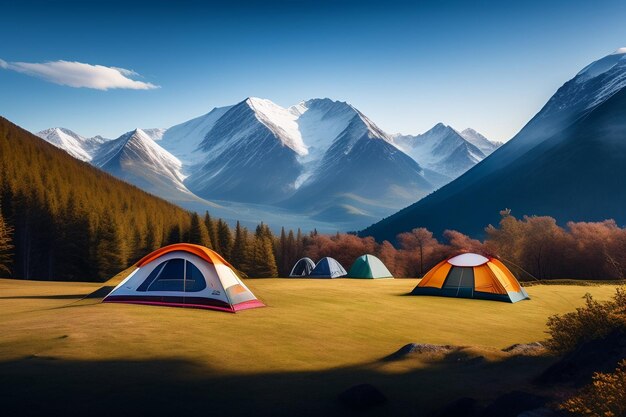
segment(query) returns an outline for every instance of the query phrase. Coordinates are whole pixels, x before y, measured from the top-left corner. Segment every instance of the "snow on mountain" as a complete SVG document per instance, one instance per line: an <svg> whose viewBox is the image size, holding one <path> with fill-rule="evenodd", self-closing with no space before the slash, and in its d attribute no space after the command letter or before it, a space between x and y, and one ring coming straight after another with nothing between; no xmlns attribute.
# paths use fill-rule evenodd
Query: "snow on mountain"
<svg viewBox="0 0 626 417"><path fill-rule="evenodd" d="M475 146L483 152L487 156L497 149L503 143L489 140L484 136L472 128L468 128L458 133L463 137L463 138Z"/></svg>
<svg viewBox="0 0 626 417"><path fill-rule="evenodd" d="M153 140L156 141L160 141L167 130L166 128L150 128L146 129L141 129L145 134Z"/></svg>
<svg viewBox="0 0 626 417"><path fill-rule="evenodd" d="M88 162L92 160L94 153L100 145L107 140L99 136L88 138L82 136L68 129L56 127L44 130L35 134L38 136L57 147L64 150L75 158Z"/></svg>
<svg viewBox="0 0 626 417"><path fill-rule="evenodd" d="M180 199L182 194L188 198L191 194L183 184L185 177L182 173L182 163L173 155L158 145L147 133L140 129L136 129L121 136L117 139L103 143L92 159L91 163L115 176L156 195L171 199Z"/></svg>
<svg viewBox="0 0 626 417"><path fill-rule="evenodd" d="M397 146L409 155L422 166L452 179L457 177L465 172L487 156L478 147L467 140L458 132L449 126L439 123L428 131L420 135L415 136L407 135L395 135L394 140Z"/></svg>
<svg viewBox="0 0 626 417"><path fill-rule="evenodd" d="M346 220L350 218L361 217L363 221L385 215L393 207L401 207L416 196L422 196L436 188L425 178L423 169L411 158L394 145L391 138L366 117L354 109L354 114L345 128L326 150L317 167L298 189L296 193L284 203L288 207L306 211L316 218L322 220Z"/></svg>
<svg viewBox="0 0 626 417"><path fill-rule="evenodd" d="M202 116L197 117L188 121L171 127L166 130L159 141L159 145L174 155L183 162L185 168L194 166L202 161L206 154L199 149L200 144L204 139L208 132L212 129L215 124L232 106L224 106L226 107L215 108L210 112Z"/></svg>
<svg viewBox="0 0 626 417"><path fill-rule="evenodd" d="M295 180L300 175L302 168L297 159L301 152L306 152L298 138L293 136L293 127L285 113L259 100L247 99L229 108L214 124L206 134L198 149L204 156L203 163L193 170L185 183L193 192L203 198L253 203L272 203L278 201L293 192ZM276 116L276 120L270 120L270 115Z"/></svg>

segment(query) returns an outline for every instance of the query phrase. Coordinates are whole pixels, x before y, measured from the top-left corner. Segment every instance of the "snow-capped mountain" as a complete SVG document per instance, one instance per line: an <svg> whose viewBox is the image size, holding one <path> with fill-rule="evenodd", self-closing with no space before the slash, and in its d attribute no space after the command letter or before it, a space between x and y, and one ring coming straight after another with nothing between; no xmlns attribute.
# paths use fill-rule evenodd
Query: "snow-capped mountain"
<svg viewBox="0 0 626 417"><path fill-rule="evenodd" d="M297 158L307 152L301 138L297 133L297 125L281 108L268 101L257 99L247 99L227 110L206 134L198 149L204 156L203 165L192 171L185 184L196 194L204 198L254 203L274 203L285 198L293 192L295 181L303 170Z"/></svg>
<svg viewBox="0 0 626 417"><path fill-rule="evenodd" d="M514 215L547 215L555 217L561 225L568 221L597 221L612 218L619 224L626 224L626 140L626 47L592 63L563 85L517 135L498 149L488 158L451 183L403 210L363 231L362 235L371 235L379 239L394 239L397 234L415 227L426 227L438 234L447 229L454 229L476 236L484 234L484 226L498 223L500 210L509 207Z"/></svg>
<svg viewBox="0 0 626 417"><path fill-rule="evenodd" d="M432 132L414 137L390 137L349 103L326 99L313 99L285 108L265 99L248 98L237 104L216 108L204 115L169 128L139 129L125 134L116 140L99 142L92 146L92 140L73 134L57 145L72 154L146 190L183 205L191 199L209 204L209 200L258 216L258 212L274 213L281 210L355 228L386 215L443 185L484 157L482 152L452 129L444 126L447 134L436 138ZM57 135L44 135L44 139L53 140Z"/></svg>
<svg viewBox="0 0 626 417"><path fill-rule="evenodd" d="M451 180L462 174L485 158L487 154L456 130L442 123L439 123L428 131L422 134L414 136L408 135L397 135L393 138L396 144L422 166L447 177ZM482 146L496 146L481 135L485 142Z"/></svg>
<svg viewBox="0 0 626 417"><path fill-rule="evenodd" d="M59 148L64 150L75 158L88 162L92 160L94 154L101 144L108 140L99 136L88 138L82 136L68 129L56 127L57 128L50 128L36 133L36 135Z"/></svg>
<svg viewBox="0 0 626 417"><path fill-rule="evenodd" d="M177 158L162 148L145 132L140 128L122 135L117 139L103 143L93 158L92 164L115 176L139 187L149 192L173 200L180 199L182 194L188 198L191 194L183 184L182 164Z"/></svg>

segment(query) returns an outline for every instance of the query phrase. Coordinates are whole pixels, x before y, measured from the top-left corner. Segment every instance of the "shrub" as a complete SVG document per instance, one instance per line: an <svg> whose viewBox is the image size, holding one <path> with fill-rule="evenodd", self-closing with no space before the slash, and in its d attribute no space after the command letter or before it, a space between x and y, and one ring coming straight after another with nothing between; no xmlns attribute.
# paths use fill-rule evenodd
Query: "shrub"
<svg viewBox="0 0 626 417"><path fill-rule="evenodd" d="M582 389L573 397L560 404L559 408L563 410L578 416L593 417L626 417L626 360L622 360L614 373L598 373L594 374L592 383Z"/></svg>
<svg viewBox="0 0 626 417"><path fill-rule="evenodd" d="M546 343L547 348L558 354L563 354L572 350L582 343L601 338L607 335L615 329L626 329L626 288L618 288L612 299L604 302L598 302L589 294L585 294L585 306L579 308L574 312L550 317L547 324L551 338Z"/></svg>

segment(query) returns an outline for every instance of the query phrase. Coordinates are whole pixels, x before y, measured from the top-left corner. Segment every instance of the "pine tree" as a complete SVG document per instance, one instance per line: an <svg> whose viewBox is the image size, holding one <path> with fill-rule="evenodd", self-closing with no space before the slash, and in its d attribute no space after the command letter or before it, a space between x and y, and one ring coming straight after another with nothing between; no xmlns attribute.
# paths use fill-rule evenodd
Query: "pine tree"
<svg viewBox="0 0 626 417"><path fill-rule="evenodd" d="M241 226L239 221L237 221L235 231L235 236L233 246L230 257L230 261L234 267L241 271L247 272L249 268L248 257L249 259L248 249L248 241L247 230Z"/></svg>
<svg viewBox="0 0 626 417"><path fill-rule="evenodd" d="M284 227L282 227L280 237L278 241L277 250L275 251L276 255L276 260L280 276L287 276L288 272L290 272L286 270L290 267L287 264L288 261L287 256L287 239Z"/></svg>
<svg viewBox="0 0 626 417"><path fill-rule="evenodd" d="M96 238L96 260L98 267L98 276L101 281L106 280L124 268L120 247L121 241L117 224L115 220L111 214L106 211L100 221Z"/></svg>
<svg viewBox="0 0 626 417"><path fill-rule="evenodd" d="M209 238L210 245L206 245L219 253L220 251L218 246L217 237L217 232L215 223L212 219L208 211L205 212L204 222Z"/></svg>
<svg viewBox="0 0 626 417"><path fill-rule="evenodd" d="M138 227L133 227L133 234L131 239L130 248L129 261L134 263L140 259L146 254L144 251L144 244L142 236L140 231Z"/></svg>
<svg viewBox="0 0 626 417"><path fill-rule="evenodd" d="M210 241L208 232L204 222L200 220L199 216L195 211L191 217L191 222L188 242L191 243L206 246L210 245Z"/></svg>
<svg viewBox="0 0 626 417"><path fill-rule="evenodd" d="M268 226L262 223L257 226L254 238L253 250L250 269L252 276L261 278L270 277L275 277L278 275L278 271L274 254L273 241L273 236Z"/></svg>
<svg viewBox="0 0 626 417"><path fill-rule="evenodd" d="M2 208L0 205L0 273L8 275L11 275L12 253L13 248L12 241L12 235L13 229L6 223L2 213Z"/></svg>
<svg viewBox="0 0 626 417"><path fill-rule="evenodd" d="M179 224L175 224L170 227L166 241L168 245L169 245L182 242L182 233L181 228Z"/></svg>
<svg viewBox="0 0 626 417"><path fill-rule="evenodd" d="M304 238L302 232L300 228L297 229L296 242L296 246L295 244L296 249L295 258L299 259L303 257L304 255Z"/></svg>
<svg viewBox="0 0 626 417"><path fill-rule="evenodd" d="M217 223L217 237L216 241L219 248L219 252L223 257L228 259L230 256L233 244L233 240L231 232L229 227L227 223L220 218Z"/></svg>
<svg viewBox="0 0 626 417"><path fill-rule="evenodd" d="M154 225L152 221L148 220L146 226L145 243L143 247L143 255L147 254L157 249L158 243L156 240L156 233Z"/></svg>
<svg viewBox="0 0 626 417"><path fill-rule="evenodd" d="M68 198L67 204L63 211L59 214L57 220L56 237L54 247L54 258L55 262L54 275L51 279L60 279L70 281L74 281L85 280L90 269L90 241L91 235L88 217L77 204L75 195L72 191Z"/></svg>
<svg viewBox="0 0 626 417"><path fill-rule="evenodd" d="M286 266L285 275L286 277L291 271L291 269L295 263L300 258L298 255L298 250L295 237L292 230L290 230L286 241L286 246L285 255L286 259L285 262Z"/></svg>

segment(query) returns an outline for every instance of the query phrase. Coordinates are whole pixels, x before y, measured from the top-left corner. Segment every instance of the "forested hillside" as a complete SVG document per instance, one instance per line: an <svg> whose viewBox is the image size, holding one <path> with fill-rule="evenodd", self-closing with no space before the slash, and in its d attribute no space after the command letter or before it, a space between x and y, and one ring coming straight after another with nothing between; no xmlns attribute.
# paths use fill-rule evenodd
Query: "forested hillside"
<svg viewBox="0 0 626 417"><path fill-rule="evenodd" d="M103 280L127 266L143 253L157 247L169 240L178 241L190 225L190 213L123 182L78 160L0 117L0 208L8 229L12 230L12 258L9 267L11 276L24 279Z"/></svg>

